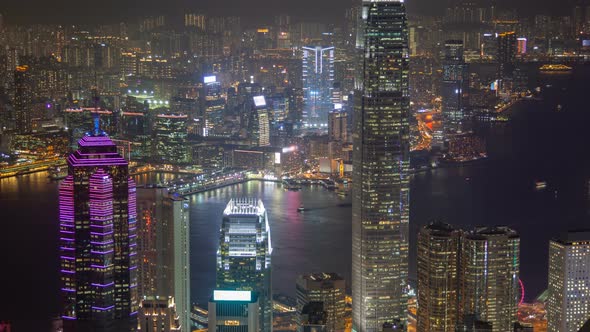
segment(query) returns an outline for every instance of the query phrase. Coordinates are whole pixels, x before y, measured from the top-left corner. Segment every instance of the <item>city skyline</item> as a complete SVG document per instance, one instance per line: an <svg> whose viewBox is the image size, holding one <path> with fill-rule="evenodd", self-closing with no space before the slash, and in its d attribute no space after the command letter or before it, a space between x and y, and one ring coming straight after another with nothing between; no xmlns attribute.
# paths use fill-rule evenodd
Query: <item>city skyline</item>
<svg viewBox="0 0 590 332"><path fill-rule="evenodd" d="M585 228L590 214L590 156L583 151L589 118L587 92L590 79L590 1L576 0L554 10L542 3L532 6L483 0L438 2L390 0L299 2L256 0L247 4L223 0L201 4L172 0L166 4L150 0L129 10L130 2L67 5L67 0L58 1L38 15L44 4L14 14L9 0L0 4L0 205L4 221L0 249L6 280L1 283L0 322L17 330L68 332L75 329L188 331L207 328L211 331L297 332L418 332L481 329L497 332L554 329L565 324L574 332L590 318L584 299L589 283L587 240L571 229Z"/></svg>

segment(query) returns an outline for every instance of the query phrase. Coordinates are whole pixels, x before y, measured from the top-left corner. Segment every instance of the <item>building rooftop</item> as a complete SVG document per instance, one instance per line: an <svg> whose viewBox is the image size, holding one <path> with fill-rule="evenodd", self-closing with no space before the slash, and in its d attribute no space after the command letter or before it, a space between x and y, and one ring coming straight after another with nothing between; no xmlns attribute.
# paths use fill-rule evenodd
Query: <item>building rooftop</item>
<svg viewBox="0 0 590 332"><path fill-rule="evenodd" d="M590 229L581 229L577 230L573 230L566 232L562 233L559 237L552 241L568 245L574 244L578 242L590 242Z"/></svg>
<svg viewBox="0 0 590 332"><path fill-rule="evenodd" d="M262 216L265 212L265 208L263 203L260 199L254 198L235 198L230 200L226 207L223 214L227 216L232 215L251 215Z"/></svg>
<svg viewBox="0 0 590 332"><path fill-rule="evenodd" d="M301 278L307 280L313 281L317 281L340 280L344 280L341 276L336 273L327 273L321 272L323 273L315 273L302 275Z"/></svg>

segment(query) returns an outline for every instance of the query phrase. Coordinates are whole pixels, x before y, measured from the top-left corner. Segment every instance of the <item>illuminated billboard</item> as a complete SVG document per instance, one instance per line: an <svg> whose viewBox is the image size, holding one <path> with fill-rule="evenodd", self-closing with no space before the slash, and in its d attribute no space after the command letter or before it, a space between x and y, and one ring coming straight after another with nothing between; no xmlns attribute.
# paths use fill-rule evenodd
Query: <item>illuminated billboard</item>
<svg viewBox="0 0 590 332"><path fill-rule="evenodd" d="M214 290L213 295L213 301L240 301L249 302L252 300L251 291L241 291L221 290Z"/></svg>
<svg viewBox="0 0 590 332"><path fill-rule="evenodd" d="M216 82L216 76L205 76L203 79L203 81L205 84L210 83Z"/></svg>

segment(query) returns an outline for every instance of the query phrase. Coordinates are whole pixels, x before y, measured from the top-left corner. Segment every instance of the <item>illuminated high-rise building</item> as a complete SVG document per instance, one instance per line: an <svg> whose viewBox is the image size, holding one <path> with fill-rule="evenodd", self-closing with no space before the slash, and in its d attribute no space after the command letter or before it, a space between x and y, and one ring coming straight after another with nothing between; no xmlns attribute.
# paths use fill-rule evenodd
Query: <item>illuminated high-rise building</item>
<svg viewBox="0 0 590 332"><path fill-rule="evenodd" d="M417 265L418 281L418 297L417 330L424 332L454 332L458 316L459 282L458 270L461 232L446 223L435 222L420 229L418 236L418 261Z"/></svg>
<svg viewBox="0 0 590 332"><path fill-rule="evenodd" d="M165 299L172 297L175 302L175 310L179 317L178 323L183 330L191 326L190 317L191 302L190 297L190 234L189 207L187 201L180 196L169 194L167 188L150 188L138 188L137 192L138 222L138 246L137 250L139 259L138 293L140 297L151 297L155 296Z"/></svg>
<svg viewBox="0 0 590 332"><path fill-rule="evenodd" d="M327 127L328 113L333 109L333 105L331 101L334 78L334 57L335 51L334 47L312 46L314 47L302 47L303 55L302 72L304 99L303 122L306 127Z"/></svg>
<svg viewBox="0 0 590 332"><path fill-rule="evenodd" d="M546 305L548 326L547 332L578 332L590 316L590 281L588 277L590 273L590 230L571 231L549 242L548 300Z"/></svg>
<svg viewBox="0 0 590 332"><path fill-rule="evenodd" d="M407 317L408 241L409 205L409 148L410 144L409 123L409 58L406 10L403 1L373 1L365 0L362 4L362 28L356 42L362 55L354 98L355 106L353 145L353 187L352 276L353 330L359 332L375 332L381 329L384 323L400 319L405 324Z"/></svg>
<svg viewBox="0 0 590 332"><path fill-rule="evenodd" d="M518 39L517 37L517 54L519 55L523 55L527 53L527 38L523 37L519 37Z"/></svg>
<svg viewBox="0 0 590 332"><path fill-rule="evenodd" d="M14 112L15 128L17 133L21 134L30 133L32 130L32 108L31 110L33 95L33 83L29 66L23 65L21 66L17 66L14 73Z"/></svg>
<svg viewBox="0 0 590 332"><path fill-rule="evenodd" d="M223 113L225 109L225 100L222 95L222 90L221 83L217 81L216 76L206 76L204 79L204 110L202 118L203 125L202 128L202 136L210 136L215 130L215 128L221 127L223 124Z"/></svg>
<svg viewBox="0 0 590 332"><path fill-rule="evenodd" d="M67 157L69 173L59 187L61 287L63 310L64 331L133 331L137 326L137 315L138 303L136 271L137 267L136 246L136 190L134 181L129 177L127 161L117 153L116 145L98 128L98 118L95 118L95 130L78 141L79 149Z"/></svg>
<svg viewBox="0 0 590 332"><path fill-rule="evenodd" d="M466 91L468 87L467 81L468 79L468 73L463 54L463 42L458 40L447 40L445 44L443 62L443 75L441 84L443 136L445 141L449 140L451 135L461 132L465 114L464 115L463 95Z"/></svg>
<svg viewBox="0 0 590 332"><path fill-rule="evenodd" d="M315 302L323 303L322 311L325 313L324 322L325 332L343 332L345 327L346 304L345 301L345 280L336 273L318 273L298 276L296 283L297 308L298 320L300 327L303 322L302 317L304 307L309 304Z"/></svg>
<svg viewBox="0 0 590 332"><path fill-rule="evenodd" d="M269 112L265 97L261 95L261 96L253 96L254 110L252 111L251 122L250 130L254 144L258 146L266 146L270 145L270 125Z"/></svg>
<svg viewBox="0 0 590 332"><path fill-rule="evenodd" d="M511 331L517 319L517 307L521 294L519 286L519 262L520 239L517 232L507 227L478 227L473 231L464 233L462 239L462 245L460 269L460 284L459 321L463 321L466 316L474 315L478 319L492 324L492 332L500 332Z"/></svg>
<svg viewBox="0 0 590 332"><path fill-rule="evenodd" d="M156 161L158 162L170 164L185 164L189 162L189 152L186 143L187 135L188 137L187 126L188 116L184 114L160 114L156 116L154 127L154 131L156 138L155 151Z"/></svg>
<svg viewBox="0 0 590 332"><path fill-rule="evenodd" d="M257 295L260 308L259 325L262 331L272 331L271 259L271 246L270 229L266 210L261 200L248 198L234 198L228 203L223 215L220 238L220 243L217 255L217 289L224 290L251 291Z"/></svg>

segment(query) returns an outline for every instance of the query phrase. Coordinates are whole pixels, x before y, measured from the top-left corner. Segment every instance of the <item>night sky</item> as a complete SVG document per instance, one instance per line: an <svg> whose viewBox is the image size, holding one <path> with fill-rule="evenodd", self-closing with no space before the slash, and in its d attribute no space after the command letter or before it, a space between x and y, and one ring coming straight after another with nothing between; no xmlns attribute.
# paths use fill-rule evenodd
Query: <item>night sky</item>
<svg viewBox="0 0 590 332"><path fill-rule="evenodd" d="M335 22L343 17L344 9L352 5L354 0L98 0L94 1L86 0L0 0L0 11L8 23L113 23L146 15L164 14L180 18L181 14L187 11L197 11L212 15L238 15L244 17L245 24L272 22L272 15L285 13L291 15L296 19L301 19L331 22ZM571 10L561 2L545 0L497 0L499 7L515 6L524 17L539 13L570 14ZM448 0L407 0L408 9L410 13L431 14L441 14ZM567 0L571 2L583 0ZM490 0L478 0L481 2Z"/></svg>

